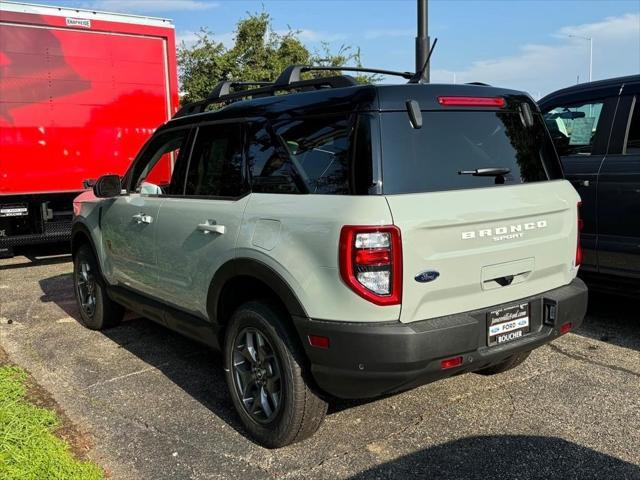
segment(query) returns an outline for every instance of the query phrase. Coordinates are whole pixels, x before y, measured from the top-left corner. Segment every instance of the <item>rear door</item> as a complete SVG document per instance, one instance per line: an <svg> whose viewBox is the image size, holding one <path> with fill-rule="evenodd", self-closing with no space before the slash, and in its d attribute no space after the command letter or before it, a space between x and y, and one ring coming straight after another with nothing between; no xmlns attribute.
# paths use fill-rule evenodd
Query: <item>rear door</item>
<svg viewBox="0 0 640 480"><path fill-rule="evenodd" d="M423 111L423 128L412 129L404 112L381 114L383 162L383 188L390 206L394 222L401 230L403 254L403 291L401 321L410 322L483 308L527 297L567 284L576 274L575 262L577 237L576 213L578 196L569 183L561 179L559 162L539 114L534 114L534 123L526 127L518 111ZM509 170L501 175L475 176L469 172L487 168Z"/></svg>
<svg viewBox="0 0 640 480"><path fill-rule="evenodd" d="M544 116L546 124L562 162L565 178L570 181L581 197L582 203L581 211L584 225L581 237L584 254L582 268L586 270L598 270L598 204L597 191L598 175L606 154L613 120L617 103L617 90L610 89L605 92L601 91L594 96L586 98L584 93L564 97L544 106Z"/></svg>
<svg viewBox="0 0 640 480"><path fill-rule="evenodd" d="M191 313L206 317L206 298L210 281L215 271L224 263L235 256L235 246L247 201L248 185L244 169L243 128L240 123L201 124L196 133L195 141L187 171L184 193L166 199L161 208L157 228L158 264L158 294L165 301ZM175 328L182 329L189 327L182 325Z"/></svg>
<svg viewBox="0 0 640 480"><path fill-rule="evenodd" d="M599 261L600 272L605 273L640 277L640 224L637 220L640 214L640 84L625 86L618 107L608 155L605 160L600 173L598 188Z"/></svg>

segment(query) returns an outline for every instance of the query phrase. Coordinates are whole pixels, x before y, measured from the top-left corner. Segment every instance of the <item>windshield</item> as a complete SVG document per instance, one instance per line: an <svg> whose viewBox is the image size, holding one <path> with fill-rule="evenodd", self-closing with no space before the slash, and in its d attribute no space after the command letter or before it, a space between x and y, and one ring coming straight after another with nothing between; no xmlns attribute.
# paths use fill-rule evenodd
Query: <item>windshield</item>
<svg viewBox="0 0 640 480"><path fill-rule="evenodd" d="M510 111L423 111L423 126L419 129L411 128L406 111L381 113L383 189L385 194L427 192L485 187L543 181L562 177L561 166L539 113L534 115L534 126L525 126L519 113Z"/></svg>

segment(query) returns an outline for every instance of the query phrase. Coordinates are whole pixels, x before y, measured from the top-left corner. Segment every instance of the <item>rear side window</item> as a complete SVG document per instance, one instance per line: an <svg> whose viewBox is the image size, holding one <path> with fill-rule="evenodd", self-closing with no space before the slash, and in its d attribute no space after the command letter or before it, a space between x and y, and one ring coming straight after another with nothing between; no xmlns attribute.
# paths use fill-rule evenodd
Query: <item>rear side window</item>
<svg viewBox="0 0 640 480"><path fill-rule="evenodd" d="M239 197L247 191L243 173L243 154L242 127L238 124L203 125L197 130L196 139L187 173L185 195L190 196L223 197Z"/></svg>
<svg viewBox="0 0 640 480"><path fill-rule="evenodd" d="M561 167L539 114L534 114L534 126L525 126L519 113L508 111L433 111L423 113L423 126L419 129L412 128L405 112L381 113L383 185L384 194L427 192L484 187L542 181L562 177ZM471 173L478 169L501 169L501 175L475 176Z"/></svg>
<svg viewBox="0 0 640 480"><path fill-rule="evenodd" d="M371 181L371 144L368 120L359 121L355 115L336 115L319 117L303 117L292 120L270 123L255 124L249 139L247 154L253 191L261 193L302 193L342 195L366 193Z"/></svg>
<svg viewBox="0 0 640 480"><path fill-rule="evenodd" d="M559 106L552 109L544 114L545 122L560 156L575 155L579 154L588 155L592 152L594 140L597 134L604 103L603 101L593 101L585 103Z"/></svg>
<svg viewBox="0 0 640 480"><path fill-rule="evenodd" d="M634 100L634 107L632 111L628 131L626 137L625 154L634 155L640 154L640 96L636 96Z"/></svg>

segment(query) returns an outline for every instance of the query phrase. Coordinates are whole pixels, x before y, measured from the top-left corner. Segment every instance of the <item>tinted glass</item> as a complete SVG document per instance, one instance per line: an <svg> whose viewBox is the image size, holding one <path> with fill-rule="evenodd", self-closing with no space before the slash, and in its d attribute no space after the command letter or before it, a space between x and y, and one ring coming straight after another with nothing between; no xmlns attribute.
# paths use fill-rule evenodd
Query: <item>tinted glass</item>
<svg viewBox="0 0 640 480"><path fill-rule="evenodd" d="M181 158L180 153L186 145L189 129L181 129L160 134L151 140L149 145L134 166L132 186L134 192L148 195L179 194L182 189L182 182L175 182L178 168L174 169Z"/></svg>
<svg viewBox="0 0 640 480"><path fill-rule="evenodd" d="M539 114L534 114L534 126L525 126L519 113L512 112L475 111L471 112L456 111L423 112L423 128L412 129L406 112L382 113L381 118L383 169L383 191L390 194L465 189L541 181L562 176L561 167ZM470 173L475 169L508 169L503 175L475 176Z"/></svg>
<svg viewBox="0 0 640 480"><path fill-rule="evenodd" d="M237 124L224 124L222 125L212 125L199 127L187 174L185 195L192 196L225 197L236 197L246 193L243 171L242 137L242 127Z"/></svg>
<svg viewBox="0 0 640 480"><path fill-rule="evenodd" d="M635 106L632 112L632 116L630 120L629 129L627 135L626 146L625 153L635 155L640 154L640 96L635 97Z"/></svg>
<svg viewBox="0 0 640 480"><path fill-rule="evenodd" d="M591 154L594 140L599 126L604 101L591 102L571 105L559 106L552 109L544 114L545 123L551 135L560 156L580 154Z"/></svg>
<svg viewBox="0 0 640 480"><path fill-rule="evenodd" d="M354 115L341 115L332 117L299 118L295 120L276 123L272 126L265 124L256 126L249 139L248 158L254 191L265 193L300 193L333 194L367 193L367 189L371 182L371 143L368 119L357 122Z"/></svg>

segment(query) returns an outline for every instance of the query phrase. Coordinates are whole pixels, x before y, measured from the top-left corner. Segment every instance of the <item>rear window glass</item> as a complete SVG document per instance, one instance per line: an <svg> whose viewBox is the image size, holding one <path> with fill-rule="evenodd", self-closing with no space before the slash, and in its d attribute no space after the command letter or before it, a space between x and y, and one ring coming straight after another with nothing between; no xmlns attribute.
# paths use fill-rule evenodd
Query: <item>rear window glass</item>
<svg viewBox="0 0 640 480"><path fill-rule="evenodd" d="M562 177L561 167L540 115L534 113L534 126L525 126L518 112L472 111L423 112L423 125L421 129L412 129L406 112L390 112L381 114L383 189L386 194L425 192L474 188L542 181ZM475 176L471 173L478 169L493 169L488 176ZM503 174L495 174L498 168Z"/></svg>
<svg viewBox="0 0 640 480"><path fill-rule="evenodd" d="M351 194L366 194L371 182L371 164L372 160L369 121L369 117L359 118L352 114L294 119L271 124L255 123L249 135L248 160L253 192L266 193L301 193L342 195Z"/></svg>

